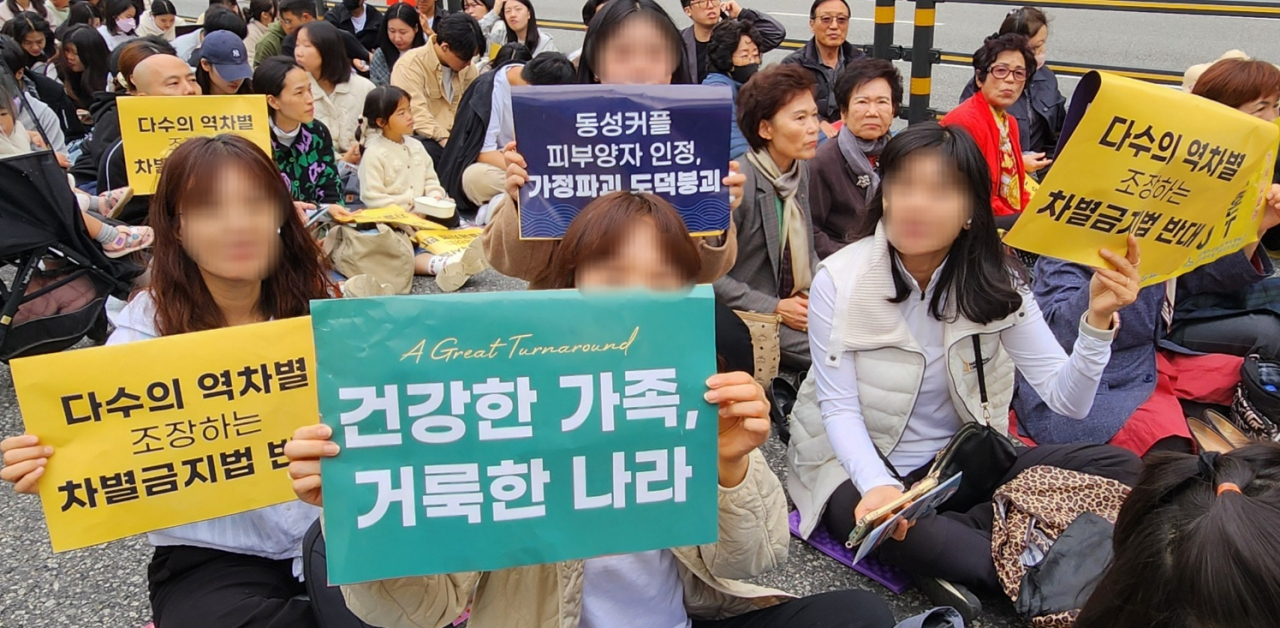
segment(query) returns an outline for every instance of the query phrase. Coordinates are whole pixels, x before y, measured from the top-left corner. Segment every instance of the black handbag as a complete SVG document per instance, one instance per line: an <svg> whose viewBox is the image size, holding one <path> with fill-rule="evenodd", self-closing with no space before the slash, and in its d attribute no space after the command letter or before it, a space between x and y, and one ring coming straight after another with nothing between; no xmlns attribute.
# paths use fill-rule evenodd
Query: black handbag
<svg viewBox="0 0 1280 628"><path fill-rule="evenodd" d="M979 335L972 336L982 409L982 416L979 421L965 424L952 438L946 447L940 451L928 475L936 478L940 484L958 473L963 473L959 489L939 510L959 512L966 512L979 504L991 501L996 489L1001 485L1017 459L1017 451L1011 439L990 426L989 404Z"/></svg>
<svg viewBox="0 0 1280 628"><path fill-rule="evenodd" d="M1255 439L1280 442L1280 363L1264 360L1255 354L1245 358L1241 368L1241 381L1237 389L1231 408L1232 422Z"/></svg>

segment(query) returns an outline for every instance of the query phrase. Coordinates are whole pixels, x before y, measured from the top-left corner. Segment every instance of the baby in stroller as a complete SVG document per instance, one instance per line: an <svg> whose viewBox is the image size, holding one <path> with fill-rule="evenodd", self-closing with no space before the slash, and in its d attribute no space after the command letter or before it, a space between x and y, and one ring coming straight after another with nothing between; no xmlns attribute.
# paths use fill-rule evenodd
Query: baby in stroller
<svg viewBox="0 0 1280 628"><path fill-rule="evenodd" d="M93 196L72 187L87 231L101 246L108 257L117 258L150 246L154 236L150 227L108 224L85 212L94 211L109 217L115 207L122 207L132 196L132 190L126 187ZM33 137L17 118L19 99L2 97L0 101L0 158L21 155L43 148L43 141L33 147Z"/></svg>

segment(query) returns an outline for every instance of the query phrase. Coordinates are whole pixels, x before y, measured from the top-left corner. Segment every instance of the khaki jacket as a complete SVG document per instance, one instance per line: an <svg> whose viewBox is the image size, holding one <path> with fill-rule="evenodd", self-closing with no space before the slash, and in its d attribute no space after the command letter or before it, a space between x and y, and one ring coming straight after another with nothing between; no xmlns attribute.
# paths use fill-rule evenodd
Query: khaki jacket
<svg viewBox="0 0 1280 628"><path fill-rule="evenodd" d="M508 196L504 194L491 210L490 219L482 234L482 245L489 264L500 273L528 281L530 289L545 289L550 278L551 260L559 244L559 240L520 240L520 222L517 204ZM729 229L723 236L695 238L701 259L701 269L695 283L711 283L727 274L734 265L737 254L736 226L730 220Z"/></svg>
<svg viewBox="0 0 1280 628"><path fill-rule="evenodd" d="M432 36L425 45L405 52L394 66L391 78L391 84L404 90L409 94L414 122L414 130L417 135L439 141L447 139L453 126L458 106L465 91L478 76L478 71L472 64L452 77L452 99L446 99L444 88L444 67L435 52L436 37Z"/></svg>
<svg viewBox="0 0 1280 628"><path fill-rule="evenodd" d="M439 628L447 625L463 613L474 592L469 626L473 628L577 628L580 619L583 597L583 561L570 561L490 572L471 572L422 577L397 578L341 587L349 609L364 622L385 628ZM782 487L759 451L751 453L748 475L740 486L719 491L719 541L711 544L673 549L684 586L684 603L691 618L711 620L736 616L785 601L792 597L779 591L739 582L784 564L789 540L786 503Z"/></svg>

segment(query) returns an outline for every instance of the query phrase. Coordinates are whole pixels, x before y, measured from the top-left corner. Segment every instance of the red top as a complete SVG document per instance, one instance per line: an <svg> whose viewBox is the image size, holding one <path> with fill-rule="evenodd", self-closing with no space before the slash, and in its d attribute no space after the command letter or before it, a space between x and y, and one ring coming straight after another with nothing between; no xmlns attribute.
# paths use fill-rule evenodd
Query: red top
<svg viewBox="0 0 1280 628"><path fill-rule="evenodd" d="M989 170L992 174L992 201L993 213L998 216L1019 213L1020 209L1014 207L1003 195L1000 188L1001 158L1001 135L994 113L980 90L950 112L940 121L943 126L958 126L968 132L976 142L987 161ZM1016 119L1006 114L1010 142L1012 147L1018 187L1020 191L1022 208L1026 208L1030 200L1030 195L1025 186L1025 169L1020 149L1020 137Z"/></svg>

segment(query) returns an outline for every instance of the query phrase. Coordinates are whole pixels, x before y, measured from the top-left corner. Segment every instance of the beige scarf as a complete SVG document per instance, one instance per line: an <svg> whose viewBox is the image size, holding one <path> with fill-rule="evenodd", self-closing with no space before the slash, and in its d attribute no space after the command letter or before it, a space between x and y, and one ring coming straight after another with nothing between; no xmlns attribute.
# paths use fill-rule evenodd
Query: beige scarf
<svg viewBox="0 0 1280 628"><path fill-rule="evenodd" d="M747 160L769 181L784 204L781 230L786 236L783 249L789 244L791 255L791 266L794 283L792 295L808 291L812 280L812 271L808 241L810 226L805 220L803 211L796 197L801 181L800 160L795 160L787 173L782 173L766 149L747 153Z"/></svg>

